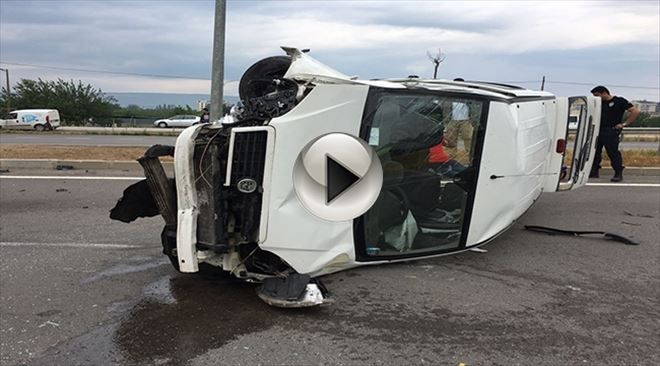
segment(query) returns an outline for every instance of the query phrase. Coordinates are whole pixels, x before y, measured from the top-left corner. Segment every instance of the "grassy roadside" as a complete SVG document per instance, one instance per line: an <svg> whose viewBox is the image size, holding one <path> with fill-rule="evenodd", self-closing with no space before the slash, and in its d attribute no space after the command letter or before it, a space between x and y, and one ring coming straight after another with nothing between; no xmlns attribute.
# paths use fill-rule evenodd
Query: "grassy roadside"
<svg viewBox="0 0 660 366"><path fill-rule="evenodd" d="M7 159L49 159L72 160L108 160L131 161L141 157L147 147L86 146L37 145L4 144L0 146L0 158ZM628 150L622 152L625 165L632 167L660 167L660 153L656 150ZM609 166L609 161L605 152L603 151L603 161L602 166Z"/></svg>
<svg viewBox="0 0 660 366"><path fill-rule="evenodd" d="M133 161L142 156L147 147L128 147L106 146L73 146L51 145L33 145L5 144L0 146L0 158L5 159L48 159L71 160L105 160L128 161Z"/></svg>
<svg viewBox="0 0 660 366"><path fill-rule="evenodd" d="M657 150L630 150L626 151L622 151L622 155L625 166L636 167L653 167L660 168L660 152ZM609 159L605 151L603 151L603 159L605 163L600 165L604 166L609 166L610 164Z"/></svg>
<svg viewBox="0 0 660 366"><path fill-rule="evenodd" d="M623 159L624 165L630 167L653 167L660 168L660 152L656 150L625 150L621 151ZM603 150L601 167L610 167L610 161L604 148ZM572 151L568 150L563 161L567 162L572 159Z"/></svg>

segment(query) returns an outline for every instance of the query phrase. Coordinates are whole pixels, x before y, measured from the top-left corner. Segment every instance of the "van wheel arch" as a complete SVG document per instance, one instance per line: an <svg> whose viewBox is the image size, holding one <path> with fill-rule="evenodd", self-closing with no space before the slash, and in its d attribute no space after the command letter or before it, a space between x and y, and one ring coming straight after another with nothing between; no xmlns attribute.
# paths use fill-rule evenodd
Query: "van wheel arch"
<svg viewBox="0 0 660 366"><path fill-rule="evenodd" d="M42 124L37 124L34 126L34 130L38 131L42 132L40 131L45 131L46 129L46 127Z"/></svg>

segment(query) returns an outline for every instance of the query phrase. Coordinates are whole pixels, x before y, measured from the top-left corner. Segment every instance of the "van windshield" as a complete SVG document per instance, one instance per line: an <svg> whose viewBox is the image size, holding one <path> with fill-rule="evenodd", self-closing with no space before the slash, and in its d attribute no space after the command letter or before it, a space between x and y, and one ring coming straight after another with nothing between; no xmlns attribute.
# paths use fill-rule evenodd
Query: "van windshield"
<svg viewBox="0 0 660 366"><path fill-rule="evenodd" d="M364 216L359 218L364 240L360 243L356 240L358 256L365 260L376 260L385 257L403 257L455 250L464 244L466 229L465 220L471 210L471 203L476 181L473 177L478 166L473 163L482 150L478 137L485 129L484 108L486 101L463 96L453 96L436 93L422 93L414 91L386 91L379 90L371 92L363 120L362 136L376 151L383 167L384 183L378 200Z"/></svg>

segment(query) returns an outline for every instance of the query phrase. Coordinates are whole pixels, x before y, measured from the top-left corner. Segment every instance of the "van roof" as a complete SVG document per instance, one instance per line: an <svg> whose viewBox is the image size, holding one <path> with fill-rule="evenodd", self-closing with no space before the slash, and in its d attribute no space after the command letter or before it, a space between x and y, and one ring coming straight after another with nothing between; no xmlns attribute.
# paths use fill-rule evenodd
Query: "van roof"
<svg viewBox="0 0 660 366"><path fill-rule="evenodd" d="M424 79L412 77L411 78L364 80L355 80L354 82L385 88L419 88L429 90L438 90L459 92L506 99L510 99L536 97L554 97L553 94L543 91L536 91L527 89L519 86L492 82L478 81L458 81L435 79Z"/></svg>
<svg viewBox="0 0 660 366"><path fill-rule="evenodd" d="M19 110L14 110L9 113L28 112L36 113L51 112L55 112L59 113L58 110L54 109L23 109Z"/></svg>

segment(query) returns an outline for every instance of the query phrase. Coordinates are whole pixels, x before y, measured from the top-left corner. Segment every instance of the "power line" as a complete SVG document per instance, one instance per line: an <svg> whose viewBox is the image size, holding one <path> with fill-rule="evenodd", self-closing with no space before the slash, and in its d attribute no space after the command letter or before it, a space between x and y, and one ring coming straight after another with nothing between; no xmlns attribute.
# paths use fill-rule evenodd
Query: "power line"
<svg viewBox="0 0 660 366"><path fill-rule="evenodd" d="M0 64L31 67L49 69L84 72L122 75L139 76L161 78L190 79L210 81L210 78L206 78L194 76L140 73L115 71L95 69L86 69L34 64L21 63L0 61ZM551 84L580 85L578 86L592 86L600 84L598 83L577 82L565 81L554 81L550 79L546 79L546 83ZM612 87L637 89L660 90L660 87L640 86L609 84L605 83L606 86ZM522 84L541 83L541 80L526 80L524 81L504 81L504 83L517 84Z"/></svg>
<svg viewBox="0 0 660 366"><path fill-rule="evenodd" d="M641 89L660 90L660 87L640 86L621 85L611 84L605 84L610 87L628 88L637 89ZM599 84L597 83L592 83L576 82L558 81L554 81L550 80L546 82L548 83L561 84L576 85L589 86L594 86Z"/></svg>
<svg viewBox="0 0 660 366"><path fill-rule="evenodd" d="M115 71L92 69L85 69L65 67L45 65L30 64L22 63L0 61L0 64L12 65L17 66L23 66L47 69L83 72L97 73L112 74L123 75L140 76L160 78L190 79L203 80L211 81L211 78L204 78L192 76L173 75L140 73Z"/></svg>
<svg viewBox="0 0 660 366"><path fill-rule="evenodd" d="M553 84L580 85L578 86L594 86L599 84L597 83L578 82L562 81L554 81L550 79L546 79L546 83ZM604 85L611 87L628 88L637 89L660 90L660 87L641 86L621 85L613 84L609 84L605 83ZM543 80L530 80L526 81L504 81L504 83L518 84L541 83Z"/></svg>

